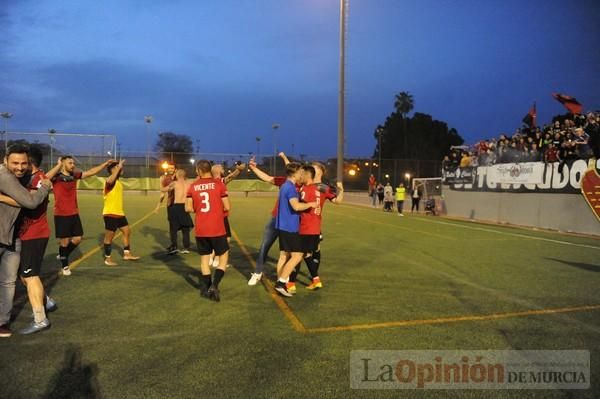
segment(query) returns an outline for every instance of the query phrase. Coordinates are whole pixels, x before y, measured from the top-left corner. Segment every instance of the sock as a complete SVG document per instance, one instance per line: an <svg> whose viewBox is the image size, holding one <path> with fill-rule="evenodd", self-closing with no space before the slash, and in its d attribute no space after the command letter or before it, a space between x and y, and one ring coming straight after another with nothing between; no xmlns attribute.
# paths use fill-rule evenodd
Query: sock
<svg viewBox="0 0 600 399"><path fill-rule="evenodd" d="M130 250L130 245L126 245L128 246L124 246L124 252L129 252Z"/></svg>
<svg viewBox="0 0 600 399"><path fill-rule="evenodd" d="M306 263L310 273L311 279L313 279L318 276L318 263L315 263L315 260L313 256L311 256L304 259Z"/></svg>
<svg viewBox="0 0 600 399"><path fill-rule="evenodd" d="M288 279L278 278L277 282L285 285L289 280L289 277Z"/></svg>
<svg viewBox="0 0 600 399"><path fill-rule="evenodd" d="M215 271L213 279L213 285L217 288L225 273L226 272L220 269L218 267Z"/></svg>
<svg viewBox="0 0 600 399"><path fill-rule="evenodd" d="M318 276L319 275L318 272L319 271L321 255L320 250L313 253L313 262L315 266L314 272L315 272L314 276Z"/></svg>
<svg viewBox="0 0 600 399"><path fill-rule="evenodd" d="M202 280L203 280L206 287L204 288L207 289L211 286L212 282L211 279L211 275L209 274L207 275L202 275Z"/></svg>
<svg viewBox="0 0 600 399"><path fill-rule="evenodd" d="M33 312L34 320L35 323L39 323L43 322L46 318L45 310L43 306L39 308L33 308Z"/></svg>
<svg viewBox="0 0 600 399"><path fill-rule="evenodd" d="M300 264L298 264L294 270L292 272L289 277L289 282L295 283L296 281L296 279L300 269Z"/></svg>
<svg viewBox="0 0 600 399"><path fill-rule="evenodd" d="M110 257L111 255L112 245L110 244L104 244L104 253L105 257Z"/></svg>
<svg viewBox="0 0 600 399"><path fill-rule="evenodd" d="M69 266L68 257L68 247L59 246L59 255L62 267L65 268Z"/></svg>
<svg viewBox="0 0 600 399"><path fill-rule="evenodd" d="M78 245L79 244L75 244L71 241L69 241L69 243L67 247L66 248L66 256L68 257Z"/></svg>

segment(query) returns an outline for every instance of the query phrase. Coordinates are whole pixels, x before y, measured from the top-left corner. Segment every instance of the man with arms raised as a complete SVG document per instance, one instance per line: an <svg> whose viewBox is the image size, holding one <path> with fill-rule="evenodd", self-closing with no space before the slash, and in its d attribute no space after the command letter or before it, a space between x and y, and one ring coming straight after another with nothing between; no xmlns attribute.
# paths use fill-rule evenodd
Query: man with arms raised
<svg viewBox="0 0 600 399"><path fill-rule="evenodd" d="M58 259L60 260L63 271L63 275L67 276L71 275L71 271L69 267L69 256L80 243L83 235L83 230L79 214L77 199L77 180L86 178L95 175L104 169L110 163L115 161L109 160L84 172L75 169L75 162L73 156L66 156L61 158L62 166L60 173L55 176L52 180L55 200L54 212L55 234L59 241L59 252Z"/></svg>
<svg viewBox="0 0 600 399"><path fill-rule="evenodd" d="M168 254L173 254L177 252L184 254L190 253L190 230L193 226L192 219L185 209L185 204L187 195L188 185L186 182L186 173L184 169L177 169L172 180L168 186L168 192L170 204L167 209L169 220L169 229L171 245L168 249ZM182 232L183 249L178 252L177 239L178 230Z"/></svg>
<svg viewBox="0 0 600 399"><path fill-rule="evenodd" d="M234 171L225 176L225 170L221 164L216 164L212 166L211 171L213 177L222 181L226 185L228 184L242 172L246 167L246 163L239 163L234 170ZM230 243L231 237L231 230L228 217L229 215L229 211L224 211L224 222L226 233L228 243ZM211 263L213 267L218 267L219 261L218 256L214 256L214 257Z"/></svg>
<svg viewBox="0 0 600 399"><path fill-rule="evenodd" d="M104 254L105 258L104 263L108 266L116 266L117 264L112 259L111 255L113 238L117 229L122 232L124 249L123 260L128 260L132 261L139 260L140 256L135 256L131 253L130 244L130 240L131 230L124 212L123 201L123 186L119 179L123 172L124 159L119 162L114 161L108 164L107 169L109 176L105 182L103 199L104 197L103 217L105 225L104 250Z"/></svg>

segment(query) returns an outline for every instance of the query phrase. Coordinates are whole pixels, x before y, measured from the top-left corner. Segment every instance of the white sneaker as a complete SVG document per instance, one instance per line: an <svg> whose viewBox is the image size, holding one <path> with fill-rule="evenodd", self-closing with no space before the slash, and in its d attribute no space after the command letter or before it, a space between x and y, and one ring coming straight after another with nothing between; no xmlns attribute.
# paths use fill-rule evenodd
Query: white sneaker
<svg viewBox="0 0 600 399"><path fill-rule="evenodd" d="M65 276L70 276L72 273L69 267L68 266L63 268L62 269L62 274Z"/></svg>
<svg viewBox="0 0 600 399"><path fill-rule="evenodd" d="M249 286L254 286L260 281L262 277L262 273L252 273L248 283Z"/></svg>

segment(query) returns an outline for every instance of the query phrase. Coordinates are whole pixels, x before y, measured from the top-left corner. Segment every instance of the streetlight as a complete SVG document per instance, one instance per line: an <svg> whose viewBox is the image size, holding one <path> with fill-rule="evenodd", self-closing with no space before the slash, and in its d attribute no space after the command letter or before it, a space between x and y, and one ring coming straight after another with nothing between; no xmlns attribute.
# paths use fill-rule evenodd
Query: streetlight
<svg viewBox="0 0 600 399"><path fill-rule="evenodd" d="M272 124L273 134L274 151L273 160L273 176L276 176L276 166L277 152L276 133L277 129L281 126L277 123L273 123L275 124Z"/></svg>
<svg viewBox="0 0 600 399"><path fill-rule="evenodd" d="M338 126L337 159L337 179L339 183L343 182L344 158L344 132L345 110L345 51L346 29L346 0L340 0L340 34L339 38L340 42L340 52L339 56L340 60L339 67L339 82L338 105Z"/></svg>
<svg viewBox="0 0 600 399"><path fill-rule="evenodd" d="M260 147L261 137L257 135L255 139L257 144L257 149L256 158L257 164L259 163L260 155Z"/></svg>
<svg viewBox="0 0 600 399"><path fill-rule="evenodd" d="M4 120L4 138L5 154L7 153L7 149L8 145L7 146L8 140L8 121L13 115L12 113L6 112L2 112L0 115Z"/></svg>
<svg viewBox="0 0 600 399"><path fill-rule="evenodd" d="M50 167L53 167L54 163L53 156L53 146L54 148L56 137L55 139L56 130L54 129L48 129L49 136L50 140Z"/></svg>
<svg viewBox="0 0 600 399"><path fill-rule="evenodd" d="M149 160L150 154L151 128L150 126L153 121L153 116L149 115L148 115L144 117L144 120L147 126L147 139L146 160L146 165L147 173L149 170Z"/></svg>

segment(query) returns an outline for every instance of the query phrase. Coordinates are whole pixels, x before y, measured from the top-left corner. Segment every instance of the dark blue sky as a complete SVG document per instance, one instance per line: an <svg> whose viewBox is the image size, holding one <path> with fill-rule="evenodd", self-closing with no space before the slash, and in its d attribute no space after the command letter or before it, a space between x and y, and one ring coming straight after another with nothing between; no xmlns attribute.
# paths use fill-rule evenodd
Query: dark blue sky
<svg viewBox="0 0 600 399"><path fill-rule="evenodd" d="M22 1L0 0L0 112L13 112L9 130L46 132L49 127L62 132L105 132L117 135L123 150L145 150L146 134L144 115L154 115L153 130L188 134L199 141L202 152L247 152L256 150L255 136L263 136L261 153L272 149L271 123L280 123L279 140L284 150L315 155L335 156L337 120L339 0L200 0ZM469 142L515 130L533 102L537 101L539 123L565 110L549 95L554 91L576 96L586 110L600 109L600 2L593 0L512 0L454 1L350 0L347 49L347 75L346 154L370 156L374 148L373 130L391 112L395 93L408 90L415 98L415 111L428 113L454 127Z"/></svg>

